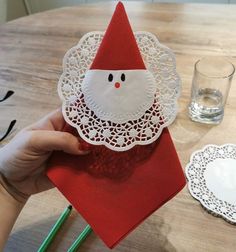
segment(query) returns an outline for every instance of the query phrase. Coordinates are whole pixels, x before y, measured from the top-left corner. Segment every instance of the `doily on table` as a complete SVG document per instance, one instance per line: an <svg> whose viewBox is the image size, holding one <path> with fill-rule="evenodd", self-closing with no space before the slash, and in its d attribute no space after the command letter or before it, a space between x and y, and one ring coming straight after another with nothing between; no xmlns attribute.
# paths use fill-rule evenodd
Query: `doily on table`
<svg viewBox="0 0 236 252"><path fill-rule="evenodd" d="M223 146L208 145L203 149L192 154L190 161L186 168L186 175L189 181L188 186L190 192L193 197L200 201L201 204L210 212L215 215L220 216L231 223L236 224L236 145L232 144L221 145Z"/></svg>
<svg viewBox="0 0 236 252"><path fill-rule="evenodd" d="M147 69L153 74L156 82L156 91L153 104L140 118L123 123L116 123L98 118L93 111L89 109L84 100L84 94L82 93L81 86L86 73L94 59L98 48L102 40L104 32L92 32L83 36L77 45L69 50L66 54L63 60L63 73L60 78L58 85L58 91L63 103L62 109L65 120L71 125L77 129L81 137L86 141L92 144L100 145L102 144L115 151L124 151L129 149L138 144L142 145L151 143L159 137L164 127L170 125L175 119L177 112L177 99L180 94L180 79L176 71L176 65L174 55L170 49L160 44L156 37L150 33L146 32L135 32L135 37Z"/></svg>

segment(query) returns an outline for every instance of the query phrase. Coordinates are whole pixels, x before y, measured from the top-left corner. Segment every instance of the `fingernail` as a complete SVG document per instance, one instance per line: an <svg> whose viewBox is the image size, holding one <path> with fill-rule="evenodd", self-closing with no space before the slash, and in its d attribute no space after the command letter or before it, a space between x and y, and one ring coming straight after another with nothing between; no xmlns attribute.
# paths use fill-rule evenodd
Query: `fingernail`
<svg viewBox="0 0 236 252"><path fill-rule="evenodd" d="M88 143L84 141L82 141L81 140L79 149L83 151L87 151L91 150L91 146L92 148L91 144Z"/></svg>

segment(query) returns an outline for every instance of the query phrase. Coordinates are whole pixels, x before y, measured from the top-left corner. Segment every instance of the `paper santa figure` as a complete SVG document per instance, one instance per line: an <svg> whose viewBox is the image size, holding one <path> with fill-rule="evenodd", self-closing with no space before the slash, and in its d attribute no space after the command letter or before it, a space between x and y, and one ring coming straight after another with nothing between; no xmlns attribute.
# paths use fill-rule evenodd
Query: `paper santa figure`
<svg viewBox="0 0 236 252"><path fill-rule="evenodd" d="M159 43L155 36L146 32L133 33L122 3L118 3L111 21L105 33L101 32L93 32L85 35L76 46L66 53L63 64L63 73L59 81L58 90L63 102L63 113L67 123L64 130L82 138L93 146L89 155L75 156L60 152L55 152L52 156L47 174L50 179L85 219L90 225L94 231L105 243L109 248L113 247L152 213L178 193L186 183L181 166L167 127L175 119L177 108L176 101L179 94L179 78L175 70L175 59L169 49Z"/></svg>
<svg viewBox="0 0 236 252"><path fill-rule="evenodd" d="M79 134L85 141L94 145L103 145L115 151L125 151L136 145L150 144L159 137L164 127L168 126L175 118L177 111L177 98L179 94L180 86L179 77L175 70L175 60L172 52L160 44L154 35L146 32L133 33L123 5L119 3L105 34L98 32L94 32L87 34L80 40L79 44L68 52L64 59L64 71L60 79L58 89L63 102L63 112L66 122L77 129ZM147 69L142 58L146 58Z"/></svg>

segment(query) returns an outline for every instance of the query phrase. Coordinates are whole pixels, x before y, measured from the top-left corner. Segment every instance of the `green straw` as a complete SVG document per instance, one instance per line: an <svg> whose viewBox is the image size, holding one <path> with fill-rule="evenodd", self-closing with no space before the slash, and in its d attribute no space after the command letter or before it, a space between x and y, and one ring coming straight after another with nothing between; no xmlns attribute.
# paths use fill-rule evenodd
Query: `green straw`
<svg viewBox="0 0 236 252"><path fill-rule="evenodd" d="M45 252L49 246L52 242L56 235L59 230L70 214L71 210L72 210L72 206L70 204L63 212L52 228L47 236L43 242L38 250L38 252Z"/></svg>
<svg viewBox="0 0 236 252"><path fill-rule="evenodd" d="M67 252L73 252L77 251L80 246L86 238L92 231L92 228L88 225L87 225L80 235L78 237L71 246L68 250Z"/></svg>

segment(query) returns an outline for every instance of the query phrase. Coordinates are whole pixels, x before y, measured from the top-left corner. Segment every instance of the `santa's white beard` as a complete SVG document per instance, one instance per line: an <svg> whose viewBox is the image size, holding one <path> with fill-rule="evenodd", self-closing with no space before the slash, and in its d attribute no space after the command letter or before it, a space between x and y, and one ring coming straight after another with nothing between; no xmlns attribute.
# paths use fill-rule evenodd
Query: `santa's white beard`
<svg viewBox="0 0 236 252"><path fill-rule="evenodd" d="M152 74L147 70L88 70L81 86L84 96L85 102L89 109L93 111L98 118L115 123L124 123L132 120L136 120L144 115L145 112L152 106L157 88L155 80Z"/></svg>

